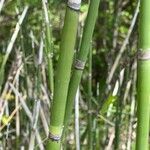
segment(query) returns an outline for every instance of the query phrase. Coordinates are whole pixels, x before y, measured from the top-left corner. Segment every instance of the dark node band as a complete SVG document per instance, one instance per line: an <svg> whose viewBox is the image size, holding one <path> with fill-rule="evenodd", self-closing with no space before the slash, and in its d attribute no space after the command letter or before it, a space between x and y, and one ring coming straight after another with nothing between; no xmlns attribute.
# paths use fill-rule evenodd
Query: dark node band
<svg viewBox="0 0 150 150"><path fill-rule="evenodd" d="M56 141L56 142L60 141L61 137L62 136L51 134L53 133L49 132L49 139L53 140L51 141Z"/></svg>
<svg viewBox="0 0 150 150"><path fill-rule="evenodd" d="M79 70L83 70L85 66L85 62L80 60L76 59L75 64L75 68Z"/></svg>
<svg viewBox="0 0 150 150"><path fill-rule="evenodd" d="M141 50L141 48L138 52L138 56L137 54L139 60L150 60L150 50Z"/></svg>
<svg viewBox="0 0 150 150"><path fill-rule="evenodd" d="M79 10L80 8L80 3L76 3L68 2L68 7L74 10Z"/></svg>

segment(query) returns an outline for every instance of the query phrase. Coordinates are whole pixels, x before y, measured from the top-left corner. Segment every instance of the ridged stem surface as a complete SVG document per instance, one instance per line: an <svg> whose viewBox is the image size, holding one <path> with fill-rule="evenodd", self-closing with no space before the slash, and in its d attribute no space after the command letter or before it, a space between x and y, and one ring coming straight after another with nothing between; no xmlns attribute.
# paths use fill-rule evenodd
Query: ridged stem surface
<svg viewBox="0 0 150 150"><path fill-rule="evenodd" d="M138 119L137 128L136 150L148 150L149 148L149 127L150 109L150 59L139 59L138 62L138 83L137 87L138 105L137 115ZM148 0L141 0L140 14L139 33L139 49L142 53L150 51L150 1Z"/></svg>
<svg viewBox="0 0 150 150"><path fill-rule="evenodd" d="M55 79L54 88L54 97L52 106L51 110L50 125L50 132L52 135L56 135L60 137L61 137L62 132L63 128L63 122L65 111L66 101L67 97L68 87L70 79L71 68L73 59L74 49L76 38L77 29L78 23L78 11L76 11L68 7L67 8L65 18L64 25L62 33L62 37L60 47L60 54L58 62L57 70ZM59 150L60 148L60 141L62 140L54 140L49 139L49 141L47 145L47 149L50 150Z"/></svg>
<svg viewBox="0 0 150 150"><path fill-rule="evenodd" d="M91 43L93 33L95 25L98 12L98 11L100 0L92 0L90 3L90 4L87 17L86 20L84 29L83 34L80 50L78 54L77 59L83 62L85 62L87 59L87 55L88 57L89 50ZM73 71L69 85L69 87L67 99L66 109L64 121L64 127L66 128L67 125L72 112L73 104L74 99L76 94L79 83L80 83L83 70L78 69L74 68Z"/></svg>

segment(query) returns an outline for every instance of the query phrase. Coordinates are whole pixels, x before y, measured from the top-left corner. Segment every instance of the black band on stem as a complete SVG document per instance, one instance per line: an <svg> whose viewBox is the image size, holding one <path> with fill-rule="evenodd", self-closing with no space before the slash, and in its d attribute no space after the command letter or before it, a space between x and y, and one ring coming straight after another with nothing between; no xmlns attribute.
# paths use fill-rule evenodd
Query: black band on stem
<svg viewBox="0 0 150 150"><path fill-rule="evenodd" d="M60 135L55 135L50 132L49 133L49 139L53 140L51 141L56 141L56 142L60 141L61 137Z"/></svg>
<svg viewBox="0 0 150 150"><path fill-rule="evenodd" d="M80 60L76 59L75 64L75 68L79 70L83 70L85 66L85 62Z"/></svg>
<svg viewBox="0 0 150 150"><path fill-rule="evenodd" d="M68 7L72 9L78 11L76 10L80 10L80 3L73 3L68 1Z"/></svg>
<svg viewBox="0 0 150 150"><path fill-rule="evenodd" d="M141 50L141 48L138 52L138 59L141 60L150 60L150 50Z"/></svg>

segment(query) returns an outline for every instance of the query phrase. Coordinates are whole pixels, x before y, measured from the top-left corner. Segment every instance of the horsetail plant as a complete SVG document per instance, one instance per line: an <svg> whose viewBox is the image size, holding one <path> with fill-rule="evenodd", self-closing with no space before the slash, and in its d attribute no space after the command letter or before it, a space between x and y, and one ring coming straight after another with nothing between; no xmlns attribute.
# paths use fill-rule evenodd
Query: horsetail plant
<svg viewBox="0 0 150 150"><path fill-rule="evenodd" d="M138 116L137 129L136 148L136 150L148 150L149 148L149 128L150 108L150 21L149 23L150 15L150 11L149 7L150 5L150 1L148 0L143 0L141 1L140 14L139 33L139 42L138 61L138 71L137 76L138 80L137 91L138 99L137 118Z"/></svg>
<svg viewBox="0 0 150 150"><path fill-rule="evenodd" d="M70 79L71 69L73 59L74 49L76 38L78 23L78 18L81 1L82 0L69 0L68 2L68 6L66 10L64 25L62 33L61 41L60 46L60 54L58 62L57 70L56 75L54 86L54 95L53 102L51 110L51 117L49 130L49 139L47 145L47 150L59 150L60 148L61 137L63 129L63 123L65 111L66 102L68 90L69 83Z"/></svg>
<svg viewBox="0 0 150 150"><path fill-rule="evenodd" d="M73 103L77 90L79 84L81 79L82 74L85 64L89 51L91 43L92 37L94 30L95 25L98 12L98 11L100 0L93 0L89 2L91 3L90 4L87 17L86 20L82 38L80 50L77 56L77 57L71 78L69 85L68 95L67 97L66 110L65 114L64 123L65 129L67 125L68 124L69 118L70 118L73 105Z"/></svg>
<svg viewBox="0 0 150 150"><path fill-rule="evenodd" d="M45 51L48 64L48 83L50 84L48 84L50 91L52 97L53 95L54 85L53 81L54 83L53 74L53 66L52 57L53 53L52 48L52 37L50 24L49 17L48 3L47 1L47 4L45 0L42 0L43 8L44 10L45 20L46 31L45 35L46 33L45 42Z"/></svg>
<svg viewBox="0 0 150 150"><path fill-rule="evenodd" d="M93 134L92 130L93 126L93 122L92 118L93 116L91 112L92 108L92 46L90 46L90 48L88 60L88 108L89 112L88 119L88 146L89 150L92 150L93 148Z"/></svg>

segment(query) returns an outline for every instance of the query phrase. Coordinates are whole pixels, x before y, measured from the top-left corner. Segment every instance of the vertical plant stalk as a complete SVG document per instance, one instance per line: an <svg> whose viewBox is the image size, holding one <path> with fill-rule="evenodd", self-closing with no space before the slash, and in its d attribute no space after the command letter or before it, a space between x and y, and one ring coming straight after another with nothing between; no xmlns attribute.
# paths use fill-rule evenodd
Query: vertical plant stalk
<svg viewBox="0 0 150 150"><path fill-rule="evenodd" d="M122 126L121 122L122 116L123 103L122 98L124 101L123 97L124 98L122 93L123 91L122 92L122 87L124 79L124 69L122 69L120 73L119 80L116 81L115 88L114 88L112 96L118 96L118 98L116 100L116 105L115 120L115 135L114 144L114 148L115 150L119 150L120 146L120 134Z"/></svg>
<svg viewBox="0 0 150 150"><path fill-rule="evenodd" d="M132 145L132 139L133 125L135 113L135 107L136 101L135 100L136 82L137 78L136 80L137 74L137 72L135 68L133 70L132 68L133 74L133 81L132 86L133 84L131 91L132 89L131 100L131 104L130 108L131 106L130 115L129 124L128 133L127 148L127 150L130 150ZM137 63L135 61L133 66L137 66L135 64Z"/></svg>
<svg viewBox="0 0 150 150"><path fill-rule="evenodd" d="M74 49L76 38L78 23L78 18L81 0L69 0L68 2L68 6L66 10L64 25L62 33L60 48L60 54L58 62L57 70L56 75L54 87L54 97L52 106L51 110L50 125L49 130L50 130L48 143L47 145L47 149L50 150L56 150L60 149L60 145L61 137L63 129L63 123L65 111L66 102L68 90L69 83L70 79L71 69L73 59Z"/></svg>
<svg viewBox="0 0 150 150"><path fill-rule="evenodd" d="M35 144L35 139L36 135L35 130L37 127L39 115L39 112L41 108L40 107L40 100L38 99L39 100L35 100L34 103L33 116L32 127L29 143L29 150L34 150Z"/></svg>
<svg viewBox="0 0 150 150"><path fill-rule="evenodd" d="M148 143L149 137L149 128L150 108L150 21L149 23L150 17L150 11L149 7L150 5L150 1L148 0L143 0L141 1L140 14L139 33L139 42L138 61L138 70L137 77L138 81L137 90L138 101L137 116L138 117L137 128L136 148L136 150L148 150L149 148L149 141Z"/></svg>
<svg viewBox="0 0 150 150"><path fill-rule="evenodd" d="M52 46L52 39L51 35L52 36L50 24L49 17L48 7L46 1L44 0L42 0L44 12L45 18L46 29L45 46L45 51L48 64L48 83L49 83L48 85L50 89L51 95L53 98L54 86L53 71L53 64L52 59L53 55Z"/></svg>
<svg viewBox="0 0 150 150"><path fill-rule="evenodd" d="M75 139L76 143L75 141L76 145L76 150L80 150L80 139L79 124L79 101L80 97L79 99L80 95L79 88L78 88L75 99Z"/></svg>
<svg viewBox="0 0 150 150"><path fill-rule="evenodd" d="M94 29L98 12L98 11L100 0L92 0L90 3L89 9L83 33L83 35L80 50L77 57L77 60L76 60L72 75L69 85L69 89L68 92L66 108L64 122L64 127L66 128L67 125L70 117L71 115L72 110L73 106L73 102L77 91L78 86L80 82L82 74L85 64L89 51L90 46Z"/></svg>
<svg viewBox="0 0 150 150"><path fill-rule="evenodd" d="M114 27L112 39L112 43L113 49L112 47L112 52L114 52L117 45L118 36L119 30L119 19L121 14L122 8L123 7L120 7L121 2L122 4L122 0L115 0L114 3L114 12L113 17L114 15L113 22L114 25L112 26Z"/></svg>
<svg viewBox="0 0 150 150"><path fill-rule="evenodd" d="M90 46L90 51L89 53L88 66L89 64L88 69L88 74L89 72L88 79L88 112L89 110L88 119L88 149L91 150L93 149L93 133L92 128L93 130L92 121L93 123L92 118L92 46Z"/></svg>
<svg viewBox="0 0 150 150"><path fill-rule="evenodd" d="M33 150L35 146L35 139L36 135L35 130L37 127L38 120L39 116L40 108L41 110L40 105L40 90L41 78L41 74L40 74L42 62L43 54L43 39L41 38L40 46L39 51L37 64L38 64L36 68L36 77L35 86L36 84L35 89L35 93L37 93L37 95L33 98L35 98L34 102L33 113L32 127L31 132L29 143L29 150Z"/></svg>
<svg viewBox="0 0 150 150"><path fill-rule="evenodd" d="M20 114L19 109L16 113L16 148L19 147L19 144L20 140L19 142L20 132ZM15 104L16 109L19 105L19 99L17 95L16 94L15 103ZM19 88L19 76L16 80L16 87L18 91Z"/></svg>
<svg viewBox="0 0 150 150"><path fill-rule="evenodd" d="M19 108L17 112L16 110L16 149L19 147L20 143L20 125L21 127L20 120L21 120L20 117L20 112ZM20 59L17 60L17 65L20 66L21 66L22 60L22 52L17 52L16 54L20 55L16 57ZM19 38L20 36L21 46L22 51L23 49L23 43L22 45L23 41L22 43L23 39L22 30L22 25L20 28ZM20 104L19 99L19 98L16 94L15 99L15 106L16 108L19 107ZM21 4L19 0L17 0L17 6L18 6L17 10L17 14L19 17L19 13L21 6ZM16 89L19 90L19 80L20 82L19 78L19 74L18 77L16 79Z"/></svg>

